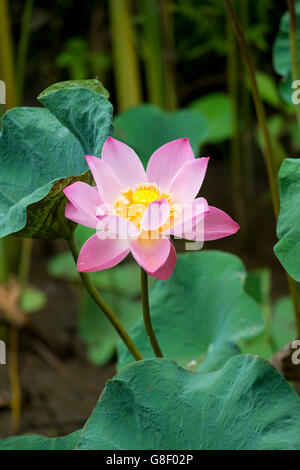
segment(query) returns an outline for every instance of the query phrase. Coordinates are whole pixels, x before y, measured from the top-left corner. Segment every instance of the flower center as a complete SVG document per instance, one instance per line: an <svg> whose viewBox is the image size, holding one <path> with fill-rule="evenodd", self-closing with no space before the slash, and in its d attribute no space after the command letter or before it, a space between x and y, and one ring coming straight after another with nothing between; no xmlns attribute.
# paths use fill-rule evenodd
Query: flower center
<svg viewBox="0 0 300 470"><path fill-rule="evenodd" d="M173 212L172 208L173 204L171 195L168 193L160 190L155 184L147 183L146 184L142 184L134 188L134 191L130 188L122 193L115 203L115 211L116 215L129 220L132 223L138 228L140 228L140 224L143 216L149 204L155 201L160 201L164 198L169 202L170 208L170 220L173 216Z"/></svg>
<svg viewBox="0 0 300 470"><path fill-rule="evenodd" d="M158 193L155 191L148 189L138 189L132 194L132 198L134 202L143 204L148 206L151 202L156 201L158 197Z"/></svg>

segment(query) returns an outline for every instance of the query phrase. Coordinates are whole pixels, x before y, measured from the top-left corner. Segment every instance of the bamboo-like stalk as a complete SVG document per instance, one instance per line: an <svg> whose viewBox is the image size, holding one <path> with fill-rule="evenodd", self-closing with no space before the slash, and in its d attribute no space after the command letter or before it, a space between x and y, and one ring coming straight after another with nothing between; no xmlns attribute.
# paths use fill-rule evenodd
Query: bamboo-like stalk
<svg viewBox="0 0 300 470"><path fill-rule="evenodd" d="M32 12L34 0L25 0L25 3L22 18L21 31L18 49L16 71L17 69L17 96L19 106L22 102L23 96L23 92L25 73L25 67L28 45L29 41L30 27L30 23Z"/></svg>
<svg viewBox="0 0 300 470"><path fill-rule="evenodd" d="M163 59L162 52L163 50L161 38L161 28L160 13L158 4L158 0L141 0L137 3L142 16L143 42L144 59L148 97L149 101L153 104L164 108L164 80Z"/></svg>
<svg viewBox="0 0 300 470"><path fill-rule="evenodd" d="M160 0L162 24L162 39L164 54L164 95L165 109L169 111L173 111L177 109L178 105L178 101L174 62L175 56L174 38L173 29L173 15L171 11L171 4L170 0Z"/></svg>
<svg viewBox="0 0 300 470"><path fill-rule="evenodd" d="M233 116L234 123L233 134L231 141L230 163L231 171L231 176L235 208L238 220L239 220L243 235L246 231L245 203L243 189L243 178L241 133L239 101L239 65L236 40L231 22L227 18L228 51L227 62L227 81L229 94L232 100Z"/></svg>
<svg viewBox="0 0 300 470"><path fill-rule="evenodd" d="M255 75L255 68L242 30L238 18L230 0L223 0L227 12L233 24L234 28L241 50L246 67L248 72L251 88L254 103L258 122L261 129L264 145L265 157L271 194L275 219L278 220L279 211L280 207L279 188L275 174L274 167L274 162L272 152L271 138L268 129L264 106L259 93ZM297 337L300 338L300 310L297 284L287 273L287 278L289 290L293 305L295 321L297 330Z"/></svg>
<svg viewBox="0 0 300 470"><path fill-rule="evenodd" d="M248 208L255 194L254 160L251 148L253 144L253 125L252 120L251 97L245 84L247 72L243 69L241 72L241 79L244 84L241 88L241 105L243 121L243 130L244 130L242 142L243 167L244 173L245 200L249 202ZM244 0L239 2L241 23L242 29L246 31L249 24L249 0ZM251 224L254 215L253 211L248 211L247 218L248 223Z"/></svg>
<svg viewBox="0 0 300 470"><path fill-rule="evenodd" d="M19 362L18 358L19 350L19 333L18 328L12 325L10 326L9 345L9 372L11 388L11 400L10 404L12 413L12 425L13 433L17 435L20 431L21 423L21 391L19 373Z"/></svg>
<svg viewBox="0 0 300 470"><path fill-rule="evenodd" d="M131 19L130 12L127 0L109 0L110 25L112 42L114 74L119 111L124 111L141 103L142 97L139 66L134 41L134 32Z"/></svg>
<svg viewBox="0 0 300 470"><path fill-rule="evenodd" d="M10 19L7 0L0 0L0 65L1 79L5 82L6 86L6 109L9 109L13 107L16 107L18 103L16 85L16 78L14 64L14 60L12 39L11 34Z"/></svg>

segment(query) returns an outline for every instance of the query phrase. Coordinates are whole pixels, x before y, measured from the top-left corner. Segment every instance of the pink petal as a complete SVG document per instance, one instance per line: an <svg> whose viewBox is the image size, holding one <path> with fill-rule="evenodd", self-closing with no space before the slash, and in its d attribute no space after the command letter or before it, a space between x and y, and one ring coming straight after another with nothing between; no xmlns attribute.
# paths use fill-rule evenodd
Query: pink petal
<svg viewBox="0 0 300 470"><path fill-rule="evenodd" d="M85 156L98 188L99 194L103 202L107 204L112 205L120 195L123 188L123 186L115 174L113 170L107 162L93 156Z"/></svg>
<svg viewBox="0 0 300 470"><path fill-rule="evenodd" d="M187 138L182 138L167 143L156 150L152 155L148 163L146 174L149 183L155 183L163 189L167 189L172 179L180 168L187 162L190 160L194 160L194 153Z"/></svg>
<svg viewBox="0 0 300 470"><path fill-rule="evenodd" d="M110 268L118 264L126 257L130 250L130 246L127 240L104 239L102 240L98 238L98 234L97 233L86 241L81 250L77 262L77 270L80 272L91 272L98 271Z"/></svg>
<svg viewBox="0 0 300 470"><path fill-rule="evenodd" d="M139 237L140 231L131 222L126 219L122 218L118 216L108 214L100 219L102 220L98 220L97 228L98 238L106 238L108 237L118 239L135 239Z"/></svg>
<svg viewBox="0 0 300 470"><path fill-rule="evenodd" d="M158 270L153 273L147 273L150 275L155 278L162 280L167 280L170 278L173 271L175 267L177 260L176 251L172 243L170 243L171 246L169 255L164 265L161 266Z"/></svg>
<svg viewBox="0 0 300 470"><path fill-rule="evenodd" d="M147 182L146 174L143 166L135 151L125 144L109 136L104 145L102 151L102 160L108 163L123 186L125 190L129 187L134 188L136 185Z"/></svg>
<svg viewBox="0 0 300 470"><path fill-rule="evenodd" d="M91 186L83 182L75 182L62 190L70 202L66 206L66 211L65 216L71 220L84 225L95 228L97 225L98 220L97 215L99 215L102 202L98 193L97 188ZM82 220L81 222L77 221L80 219Z"/></svg>
<svg viewBox="0 0 300 470"><path fill-rule="evenodd" d="M213 240L229 236L235 234L239 229L239 225L227 214L221 210L212 206L209 206L210 211L206 216L205 214L204 220L200 221L194 227L192 231L185 233L185 238L189 240L206 241Z"/></svg>
<svg viewBox="0 0 300 470"><path fill-rule="evenodd" d="M131 241L131 250L132 254L137 262L142 267L149 273L153 273L159 269L167 260L170 252L170 248L171 244L168 238L160 239L142 239L140 238L134 241Z"/></svg>
<svg viewBox="0 0 300 470"><path fill-rule="evenodd" d="M178 171L172 180L168 189L172 195L176 203L182 204L191 202L197 195L200 189L206 173L209 158L200 158L188 162L183 165Z"/></svg>
<svg viewBox="0 0 300 470"><path fill-rule="evenodd" d="M96 228L98 224L99 220L97 217L93 218L91 217L83 211L76 208L72 203L68 201L66 205L65 212L65 217L74 222L88 227Z"/></svg>
<svg viewBox="0 0 300 470"><path fill-rule="evenodd" d="M177 210L179 213L174 226L167 230L163 232L164 234L173 235L179 238L186 238L184 233L188 233L193 230L193 228L200 218L209 213L210 210L206 199L201 197L194 199L191 203L180 206Z"/></svg>
<svg viewBox="0 0 300 470"><path fill-rule="evenodd" d="M154 201L149 204L143 216L141 223L141 229L146 230L156 230L161 227L166 223L168 219L170 214L170 210L168 201L164 198L160 201Z"/></svg>

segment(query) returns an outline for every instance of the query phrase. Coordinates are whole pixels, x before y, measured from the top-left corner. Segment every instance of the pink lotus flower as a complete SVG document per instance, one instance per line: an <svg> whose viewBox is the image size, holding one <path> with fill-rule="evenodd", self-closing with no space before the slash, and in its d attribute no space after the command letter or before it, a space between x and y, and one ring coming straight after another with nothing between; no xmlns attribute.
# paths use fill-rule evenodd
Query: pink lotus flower
<svg viewBox="0 0 300 470"><path fill-rule="evenodd" d="M145 269L149 275L164 280L170 277L176 264L176 252L170 239L170 235L180 236L187 240L200 241L217 239L234 234L240 228L228 215L219 209L209 206L205 199L197 196L205 176L209 158L195 159L188 139L184 138L167 143L155 151L149 161L146 172L136 153L127 145L109 137L104 144L101 159L91 156L85 156L97 186L93 187L83 182L76 182L63 190L69 200L66 206L65 216L76 223L97 229L96 233L85 242L79 255L76 269L80 272L92 272L110 268L121 262L130 252L141 267Z"/></svg>

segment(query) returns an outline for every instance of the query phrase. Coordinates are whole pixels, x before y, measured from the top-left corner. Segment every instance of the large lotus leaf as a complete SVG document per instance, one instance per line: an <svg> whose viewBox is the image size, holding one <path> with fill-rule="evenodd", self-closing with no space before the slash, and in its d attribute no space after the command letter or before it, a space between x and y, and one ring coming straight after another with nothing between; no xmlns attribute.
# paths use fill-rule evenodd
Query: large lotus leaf
<svg viewBox="0 0 300 470"><path fill-rule="evenodd" d="M205 116L209 127L209 134L207 140L208 142L217 143L229 139L233 135L234 129L234 118L232 102L230 96L224 93L212 93L199 98L190 103L189 107L194 110L199 112Z"/></svg>
<svg viewBox="0 0 300 470"><path fill-rule="evenodd" d="M124 368L115 378L108 382L94 411L84 427L76 448L82 450L223 450L279 450L300 449L300 400L290 386L275 369L262 359L246 355L239 355L230 359L221 370L209 373L191 372L166 359L155 359L138 362Z"/></svg>
<svg viewBox="0 0 300 470"><path fill-rule="evenodd" d="M245 269L241 261L237 257L226 253L211 250L178 255L177 265L169 281L156 281L150 293L150 307L153 326L163 353L165 357L176 360L181 365L200 370L214 370L222 366L228 358L240 351L237 345L238 341L254 337L263 330L263 319L259 306L244 290L243 285L246 275ZM142 318L129 333L145 358L152 358L153 354L146 336ZM119 350L119 368L131 362L131 358L125 347L120 343Z"/></svg>
<svg viewBox="0 0 300 470"><path fill-rule="evenodd" d="M81 429L69 435L63 437L53 438L47 438L42 436L36 435L28 435L12 437L0 440L0 450L74 450L81 433Z"/></svg>
<svg viewBox="0 0 300 470"><path fill-rule="evenodd" d="M277 235L279 240L274 249L276 256L286 270L295 280L300 281L300 215L299 211L300 203L300 159L286 159L283 163L279 172L280 194L280 213L277 226Z"/></svg>
<svg viewBox="0 0 300 470"><path fill-rule="evenodd" d="M40 100L49 109L39 108L16 108L9 111L3 117L0 138L0 237L17 232L26 237L47 238L68 237L76 225L64 218L64 209L66 201L61 189L78 179L88 181L90 177L84 157L86 153L100 156L102 146L107 137L112 133L112 106L103 96L96 91L88 89L85 81L81 86L79 82L59 87L57 83L42 94Z"/></svg>
<svg viewBox="0 0 300 470"><path fill-rule="evenodd" d="M150 156L157 148L169 141L185 137L189 139L196 156L202 143L207 140L208 134L208 126L205 117L197 111L193 110L180 110L172 113L168 113L155 106L149 105L141 105L141 106L131 109L117 116L114 120L114 129L115 137L135 149L145 166L146 166Z"/></svg>

